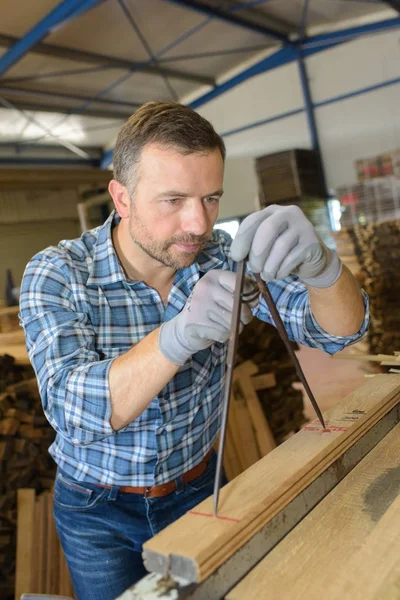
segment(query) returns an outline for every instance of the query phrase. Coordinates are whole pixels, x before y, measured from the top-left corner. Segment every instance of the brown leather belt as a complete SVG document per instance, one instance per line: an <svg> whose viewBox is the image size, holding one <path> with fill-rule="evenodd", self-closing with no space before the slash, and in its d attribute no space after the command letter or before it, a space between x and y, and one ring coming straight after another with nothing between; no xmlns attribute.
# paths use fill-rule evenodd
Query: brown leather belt
<svg viewBox="0 0 400 600"><path fill-rule="evenodd" d="M119 486L119 492L138 494L142 495L146 498L155 497L160 497L168 495L176 491L176 484L174 480L160 485L147 487ZM194 467L182 475L182 479L184 483L188 483L199 477L202 475L212 454L212 448L209 451L199 464ZM109 485L98 484L101 488L112 489Z"/></svg>

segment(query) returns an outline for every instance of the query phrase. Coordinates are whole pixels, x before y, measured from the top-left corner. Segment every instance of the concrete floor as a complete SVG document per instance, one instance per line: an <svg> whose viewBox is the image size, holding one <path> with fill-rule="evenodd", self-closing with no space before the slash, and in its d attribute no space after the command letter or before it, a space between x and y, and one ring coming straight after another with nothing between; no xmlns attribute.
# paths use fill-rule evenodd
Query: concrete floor
<svg viewBox="0 0 400 600"><path fill-rule="evenodd" d="M365 374L374 372L374 367L367 363L354 360L342 360L334 358L320 350L309 348L302 345L297 353L299 360L311 389L322 412L328 409L348 395L366 381ZM311 420L316 418L315 412L306 394L304 393L305 416ZM294 388L303 390L303 385L295 383ZM343 354L351 353L353 349L349 348L343 351Z"/></svg>

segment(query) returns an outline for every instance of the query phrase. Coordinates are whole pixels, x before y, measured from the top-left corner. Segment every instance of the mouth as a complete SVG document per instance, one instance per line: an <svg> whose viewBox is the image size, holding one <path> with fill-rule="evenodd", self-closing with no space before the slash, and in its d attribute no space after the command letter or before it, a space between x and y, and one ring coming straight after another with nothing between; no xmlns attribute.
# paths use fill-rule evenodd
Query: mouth
<svg viewBox="0 0 400 600"><path fill-rule="evenodd" d="M201 245L199 244L175 244L176 247L181 250L188 253L193 253L199 251L199 250L201 247Z"/></svg>

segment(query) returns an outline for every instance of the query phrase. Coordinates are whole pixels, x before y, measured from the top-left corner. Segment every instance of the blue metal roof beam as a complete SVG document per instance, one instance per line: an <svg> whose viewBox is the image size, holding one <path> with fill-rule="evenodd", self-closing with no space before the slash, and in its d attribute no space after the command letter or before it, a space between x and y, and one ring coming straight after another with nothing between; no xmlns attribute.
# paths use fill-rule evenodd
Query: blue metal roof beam
<svg viewBox="0 0 400 600"><path fill-rule="evenodd" d="M400 17L386 20L348 28L340 30L329 32L314 36L309 37L305 37L302 46L305 49L314 49L318 48L323 49L332 45L333 42L341 43L350 41L354 39L372 34L383 32L387 30L398 28L400 25Z"/></svg>
<svg viewBox="0 0 400 600"><path fill-rule="evenodd" d="M30 49L45 38L56 28L60 28L81 14L94 7L105 0L63 0L56 8L40 21L5 53L0 59L0 76L2 76L29 52Z"/></svg>
<svg viewBox="0 0 400 600"><path fill-rule="evenodd" d="M208 5L200 0L165 0L171 3L183 6L209 16L246 29L254 32L260 34L267 36L285 44L290 43L289 39L286 35L266 26L257 23L244 17L233 14L233 12L236 7L232 7L229 12L221 9L220 7ZM241 4L239 8L246 8L246 4ZM252 5L249 2L249 7Z"/></svg>
<svg viewBox="0 0 400 600"><path fill-rule="evenodd" d="M209 92L204 94L188 105L195 109L218 97L224 93L251 78L297 60L298 56L297 47L293 45L284 47L250 67L241 73L222 83ZM305 38L304 42L298 44L301 48L303 57L310 56L321 51L335 46L344 42L350 41L364 35L368 35L400 27L400 18L387 20L364 25L326 33L311 37Z"/></svg>
<svg viewBox="0 0 400 600"><path fill-rule="evenodd" d="M188 105L192 108L195 109L203 105L249 79L253 77L290 63L298 59L298 51L296 45L291 45L282 48L271 55L261 60L244 71L221 84L209 92L204 94ZM400 18L387 20L356 27L348 28L311 37L305 39L301 45L303 57L310 56L325 49L331 48L344 42L350 41L364 35L369 35L400 27ZM100 167L105 168L112 163L113 150L108 150L104 155Z"/></svg>

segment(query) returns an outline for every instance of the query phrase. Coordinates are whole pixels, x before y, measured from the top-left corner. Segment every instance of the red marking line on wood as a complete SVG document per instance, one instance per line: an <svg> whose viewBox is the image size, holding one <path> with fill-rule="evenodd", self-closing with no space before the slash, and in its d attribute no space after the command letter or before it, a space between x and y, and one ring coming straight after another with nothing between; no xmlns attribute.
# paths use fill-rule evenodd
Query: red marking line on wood
<svg viewBox="0 0 400 600"><path fill-rule="evenodd" d="M231 521L234 522L240 522L240 519L225 516L217 515L215 518L214 515L197 511L191 510L189 510L188 513L191 514L208 517L214 518Z"/></svg>
<svg viewBox="0 0 400 600"><path fill-rule="evenodd" d="M323 433L340 432L344 432L348 430L350 428L347 426L343 426L329 425L328 423L326 429L324 429L318 424L312 424L312 423L302 428L302 430L311 431L315 431Z"/></svg>

